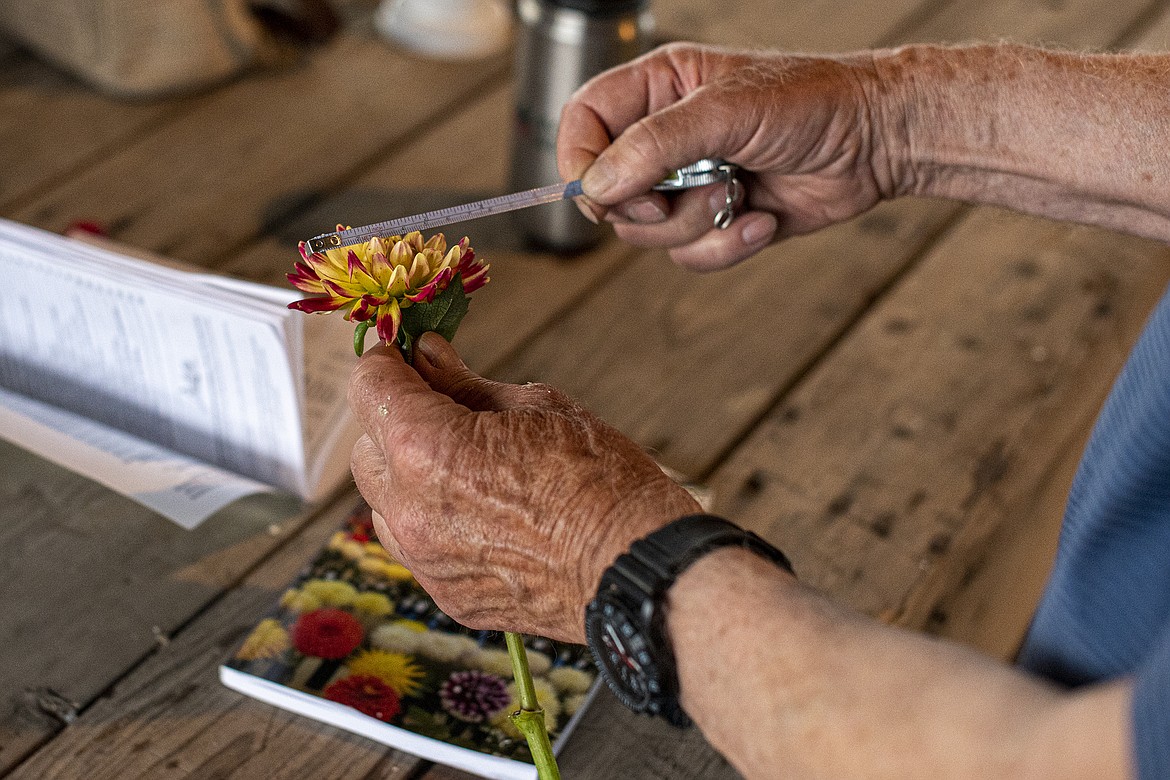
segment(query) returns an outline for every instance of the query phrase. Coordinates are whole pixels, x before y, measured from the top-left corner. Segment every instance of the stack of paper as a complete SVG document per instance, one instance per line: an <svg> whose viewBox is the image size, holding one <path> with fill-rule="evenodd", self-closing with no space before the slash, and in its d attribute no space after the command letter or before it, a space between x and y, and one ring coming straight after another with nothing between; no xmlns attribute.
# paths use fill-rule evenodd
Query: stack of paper
<svg viewBox="0 0 1170 780"><path fill-rule="evenodd" d="M189 528L241 495L276 488L313 500L348 473L349 450L359 433L346 408L345 385L353 361L351 327L339 317L308 317L285 308L299 293L192 271L0 220L0 274L5 290L0 307L0 436L127 495Z"/></svg>

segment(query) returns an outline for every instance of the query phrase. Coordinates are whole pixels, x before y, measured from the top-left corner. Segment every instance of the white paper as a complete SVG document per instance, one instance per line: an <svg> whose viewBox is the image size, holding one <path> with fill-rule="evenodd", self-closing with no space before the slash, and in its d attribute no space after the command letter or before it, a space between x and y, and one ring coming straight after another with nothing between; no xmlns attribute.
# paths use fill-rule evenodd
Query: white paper
<svg viewBox="0 0 1170 780"><path fill-rule="evenodd" d="M152 509L190 530L228 504L247 495L272 491L270 487L173 453L152 444L84 418L0 389L0 436L15 444L97 482Z"/></svg>
<svg viewBox="0 0 1170 780"><path fill-rule="evenodd" d="M332 316L306 326L308 318L285 307L296 292L186 270L117 251L111 243L83 243L0 219L0 388L52 406L167 453L309 498L316 497L347 473L349 450L358 433L345 404L345 383L353 363L349 325ZM38 454L68 466L67 429L58 429L54 447L40 446ZM104 485L141 485L148 465L163 462L153 456L140 461L140 472L129 482L107 472L100 476ZM177 491L172 462L156 479ZM10 417L0 424L0 436L11 438L9 426L30 430ZM114 461L88 458L88 468L122 468ZM96 449L114 445L114 437L94 439Z"/></svg>

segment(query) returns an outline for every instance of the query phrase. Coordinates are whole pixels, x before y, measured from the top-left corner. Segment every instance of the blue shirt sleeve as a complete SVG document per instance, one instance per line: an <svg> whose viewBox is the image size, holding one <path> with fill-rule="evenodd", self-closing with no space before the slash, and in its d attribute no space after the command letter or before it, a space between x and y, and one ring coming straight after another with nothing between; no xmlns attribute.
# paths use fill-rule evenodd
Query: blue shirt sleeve
<svg viewBox="0 0 1170 780"><path fill-rule="evenodd" d="M1163 631L1159 647L1141 666L1136 679L1132 711L1134 734L1134 748L1139 780L1164 780L1170 777L1170 629Z"/></svg>

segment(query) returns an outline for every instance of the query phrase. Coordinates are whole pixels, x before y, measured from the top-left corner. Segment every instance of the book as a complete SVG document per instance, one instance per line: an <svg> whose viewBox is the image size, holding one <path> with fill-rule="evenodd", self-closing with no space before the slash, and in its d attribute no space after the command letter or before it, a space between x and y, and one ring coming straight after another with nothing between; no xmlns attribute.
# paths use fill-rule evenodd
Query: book
<svg viewBox="0 0 1170 780"><path fill-rule="evenodd" d="M0 437L90 478L190 528L237 498L263 491L284 491L309 500L318 499L348 476L350 451L360 432L345 403L346 380L354 361L351 326L338 317L307 317L286 307L301 293L204 272L95 238L82 241L0 219L0 271L7 287L0 311Z"/></svg>
<svg viewBox="0 0 1170 780"><path fill-rule="evenodd" d="M423 758L486 777L507 780L537 777L527 745L507 717L520 706L502 633L466 629L439 610L406 569L391 558L374 536L370 507L360 502L343 524L282 595L271 613L257 624L220 668L221 681L228 687L269 704L327 723ZM597 671L587 647L525 637L529 663L555 752L562 746L599 686Z"/></svg>

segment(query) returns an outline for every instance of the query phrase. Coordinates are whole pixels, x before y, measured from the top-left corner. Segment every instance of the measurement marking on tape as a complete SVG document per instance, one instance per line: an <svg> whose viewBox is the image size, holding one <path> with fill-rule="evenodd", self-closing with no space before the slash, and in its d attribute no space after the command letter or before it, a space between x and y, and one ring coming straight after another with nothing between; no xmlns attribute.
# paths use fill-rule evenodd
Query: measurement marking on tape
<svg viewBox="0 0 1170 780"><path fill-rule="evenodd" d="M311 250L317 252L354 245L367 241L376 236L404 235L413 231L423 231L442 226L552 202L570 199L582 194L580 179L567 183L560 183L436 210L421 214L325 234L312 238L308 243Z"/></svg>

